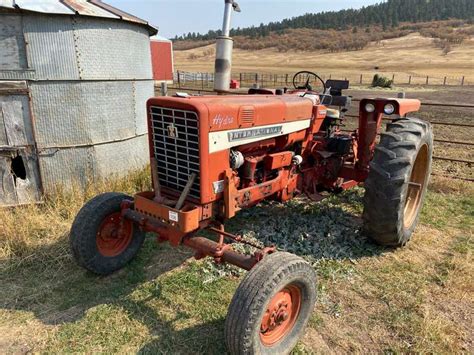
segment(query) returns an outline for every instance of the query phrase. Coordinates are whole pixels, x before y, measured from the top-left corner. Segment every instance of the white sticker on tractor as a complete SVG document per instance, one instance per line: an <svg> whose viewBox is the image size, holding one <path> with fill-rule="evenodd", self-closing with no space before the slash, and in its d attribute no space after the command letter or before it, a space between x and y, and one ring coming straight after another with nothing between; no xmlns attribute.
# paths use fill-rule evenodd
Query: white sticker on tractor
<svg viewBox="0 0 474 355"><path fill-rule="evenodd" d="M213 190L215 194L216 194L224 192L225 184L224 180L220 180L220 181L213 182Z"/></svg>
<svg viewBox="0 0 474 355"><path fill-rule="evenodd" d="M233 147L247 144L265 139L276 137L303 130L309 128L311 123L311 119L283 123L278 125L269 125L237 130L228 130L213 132L209 132L209 153L213 153L229 149Z"/></svg>
<svg viewBox="0 0 474 355"><path fill-rule="evenodd" d="M178 222L179 219L178 214L177 212L169 211L169 220L171 221Z"/></svg>

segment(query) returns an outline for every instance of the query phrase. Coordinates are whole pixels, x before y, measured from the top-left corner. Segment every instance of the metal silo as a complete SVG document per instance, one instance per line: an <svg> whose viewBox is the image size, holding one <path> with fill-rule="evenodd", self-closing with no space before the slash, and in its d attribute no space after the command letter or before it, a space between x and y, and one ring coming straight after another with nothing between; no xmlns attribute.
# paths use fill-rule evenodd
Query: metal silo
<svg viewBox="0 0 474 355"><path fill-rule="evenodd" d="M119 175L143 166L148 162L146 128L146 100L154 95L149 36L156 34L156 30L144 21L96 0L48 0L42 1L20 0L0 0L0 179L2 186L0 190L0 205L14 205L38 201L42 193L47 193L59 185L68 185L75 181L84 184L87 180Z"/></svg>

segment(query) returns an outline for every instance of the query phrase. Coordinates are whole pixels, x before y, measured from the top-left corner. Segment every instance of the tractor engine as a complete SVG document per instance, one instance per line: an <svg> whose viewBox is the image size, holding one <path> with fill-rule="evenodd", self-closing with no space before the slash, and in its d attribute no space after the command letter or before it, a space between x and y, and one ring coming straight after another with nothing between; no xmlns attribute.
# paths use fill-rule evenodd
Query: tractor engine
<svg viewBox="0 0 474 355"><path fill-rule="evenodd" d="M334 126L336 112L321 105L319 95L300 95L296 93L281 95L210 96L153 98L148 103L151 159L162 191L167 195L177 197L183 191L190 180L190 176L194 176L187 198L191 202L202 205L212 204L222 200L227 177L234 191L245 191L237 202L236 210L256 204L262 200L272 197L285 201L302 191L314 196L319 189L326 187L330 189L336 187L339 171L347 159L353 158L355 140L352 136L340 134ZM252 190L256 186L262 187Z"/></svg>

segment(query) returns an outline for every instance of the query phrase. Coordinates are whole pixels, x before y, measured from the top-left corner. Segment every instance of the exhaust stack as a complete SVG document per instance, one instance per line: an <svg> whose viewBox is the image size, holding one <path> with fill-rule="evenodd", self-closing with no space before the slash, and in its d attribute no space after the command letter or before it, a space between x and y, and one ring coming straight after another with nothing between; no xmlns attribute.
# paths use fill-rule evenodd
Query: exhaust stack
<svg viewBox="0 0 474 355"><path fill-rule="evenodd" d="M225 0L225 7L222 31L222 35L217 38L216 43L215 77L214 80L214 90L218 92L225 92L229 91L230 87L232 64L233 41L230 35L232 11L241 12L239 5L233 0Z"/></svg>

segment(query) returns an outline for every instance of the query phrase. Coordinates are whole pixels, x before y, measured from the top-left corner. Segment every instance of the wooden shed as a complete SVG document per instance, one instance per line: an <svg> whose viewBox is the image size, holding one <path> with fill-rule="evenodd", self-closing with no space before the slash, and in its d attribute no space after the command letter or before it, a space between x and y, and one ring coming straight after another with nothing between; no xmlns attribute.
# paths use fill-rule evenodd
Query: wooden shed
<svg viewBox="0 0 474 355"><path fill-rule="evenodd" d="M152 61L153 77L155 81L162 82L172 83L173 81L174 66L173 55L173 45L172 41L160 36L155 36L151 38L151 49Z"/></svg>

